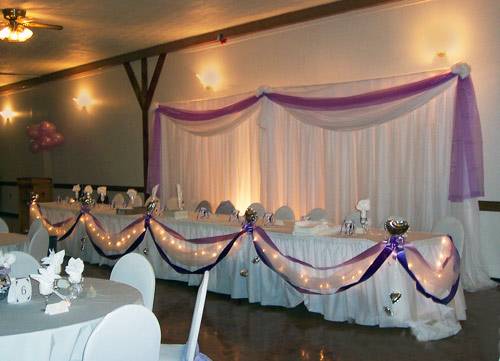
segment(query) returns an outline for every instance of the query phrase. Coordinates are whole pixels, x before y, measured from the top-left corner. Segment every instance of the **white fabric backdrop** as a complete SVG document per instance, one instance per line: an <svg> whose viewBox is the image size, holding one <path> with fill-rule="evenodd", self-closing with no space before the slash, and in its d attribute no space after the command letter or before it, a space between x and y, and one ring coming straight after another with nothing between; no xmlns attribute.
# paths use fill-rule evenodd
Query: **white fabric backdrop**
<svg viewBox="0 0 500 361"><path fill-rule="evenodd" d="M239 210L244 210L252 201L261 201L271 212L283 205L289 205L298 217L315 207L324 207L334 221L339 222L350 213L359 199L368 197L372 200L371 223L377 227L388 215L399 215L407 218L414 229L429 231L435 221L448 214L456 216L462 221L466 230L465 248L462 265L462 280L466 289L473 290L489 286L491 282L482 268L479 251L478 214L477 202L471 201L452 205L448 200L450 157L456 80L452 80L420 96L394 104L335 112L316 112L286 109L264 98L249 110L198 127L186 127L185 122L167 121L162 124L162 191L163 202L174 193L176 182L183 186L186 201L208 199L215 206L222 200L231 199ZM275 89L277 92L310 97L348 96L407 83L429 77L434 73L422 73L396 77L327 85ZM248 97L248 93L226 98L168 104L174 107L195 110L215 109ZM352 118L352 128L343 122ZM368 124L376 125L359 129Z"/></svg>

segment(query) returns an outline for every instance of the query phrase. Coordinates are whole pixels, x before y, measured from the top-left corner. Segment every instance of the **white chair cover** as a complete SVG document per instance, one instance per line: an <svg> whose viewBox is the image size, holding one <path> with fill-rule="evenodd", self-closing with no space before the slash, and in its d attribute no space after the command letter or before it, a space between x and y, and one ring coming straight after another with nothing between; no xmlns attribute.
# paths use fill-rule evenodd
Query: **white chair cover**
<svg viewBox="0 0 500 361"><path fill-rule="evenodd" d="M200 202L197 200L193 201L190 201L186 203L186 210L193 212L195 212L197 207L198 206Z"/></svg>
<svg viewBox="0 0 500 361"><path fill-rule="evenodd" d="M125 199L122 193L117 193L113 198L111 203L113 208L124 208L125 206Z"/></svg>
<svg viewBox="0 0 500 361"><path fill-rule="evenodd" d="M142 196L139 194L137 194L134 198L133 203L130 205L133 207L142 207L144 205Z"/></svg>
<svg viewBox="0 0 500 361"><path fill-rule="evenodd" d="M167 200L166 208L169 210L178 210L179 208L178 202L178 198L176 197L172 197Z"/></svg>
<svg viewBox="0 0 500 361"><path fill-rule="evenodd" d="M27 237L28 242L32 242L31 241L35 233L42 227L42 223L39 219L35 219L31 224L28 232Z"/></svg>
<svg viewBox="0 0 500 361"><path fill-rule="evenodd" d="M345 217L347 218L344 218L348 220L352 220L352 221L356 228L357 228L361 227L360 214L361 213L357 211L353 211L352 213ZM385 223L385 220L384 221Z"/></svg>
<svg viewBox="0 0 500 361"><path fill-rule="evenodd" d="M113 268L110 276L110 280L127 284L135 288L141 292L143 298L144 306L151 310L153 308L155 289L155 273L150 263L143 255L136 253L130 253L120 258Z"/></svg>
<svg viewBox="0 0 500 361"><path fill-rule="evenodd" d="M6 222L1 218L0 219L0 232L5 232L5 233L9 232L9 228Z"/></svg>
<svg viewBox="0 0 500 361"><path fill-rule="evenodd" d="M275 211L274 218L277 220L288 220L293 221L295 220L295 216L293 210L289 207L285 205L283 206L282 206Z"/></svg>
<svg viewBox="0 0 500 361"><path fill-rule="evenodd" d="M125 305L107 314L94 330L90 336L85 347L83 357L83 361L123 361L127 360L148 361L158 361L161 338L161 330L157 319L153 313L145 307L138 305Z"/></svg>
<svg viewBox="0 0 500 361"><path fill-rule="evenodd" d="M13 251L9 252L16 257L16 261L11 265L10 276L16 278L27 277L31 274L38 274L38 270L40 267L39 263L34 257L27 253L18 251Z"/></svg>
<svg viewBox="0 0 500 361"><path fill-rule="evenodd" d="M462 224L457 218L451 217L444 217L434 224L432 231L434 233L445 234L451 236L456 247L461 257L462 255L463 249L464 233L464 229Z"/></svg>
<svg viewBox="0 0 500 361"><path fill-rule="evenodd" d="M28 253L34 257L38 261L47 256L48 252L49 242L49 235L47 231L44 227L40 227L34 234L32 240L30 241Z"/></svg>
<svg viewBox="0 0 500 361"><path fill-rule="evenodd" d="M160 361L172 360L181 361L194 361L197 349L197 343L206 298L209 276L209 272L205 271L202 281L198 290L191 326L188 339L186 345L162 344L160 350Z"/></svg>
<svg viewBox="0 0 500 361"><path fill-rule="evenodd" d="M248 207L250 207L256 212L259 219L262 219L264 216L266 212L266 211L264 207L261 203L253 203Z"/></svg>
<svg viewBox="0 0 500 361"><path fill-rule="evenodd" d="M212 212L212 208L211 204L207 200L203 200L196 206L195 210L196 212L200 210L199 209L203 207L207 209L211 214Z"/></svg>
<svg viewBox="0 0 500 361"><path fill-rule="evenodd" d="M315 221L326 220L328 217L328 215L325 209L319 208L314 208L307 214L307 218L308 216L310 220Z"/></svg>
<svg viewBox="0 0 500 361"><path fill-rule="evenodd" d="M222 201L217 208L215 212L215 214L230 215L231 215L235 208L231 201L227 200L226 201Z"/></svg>

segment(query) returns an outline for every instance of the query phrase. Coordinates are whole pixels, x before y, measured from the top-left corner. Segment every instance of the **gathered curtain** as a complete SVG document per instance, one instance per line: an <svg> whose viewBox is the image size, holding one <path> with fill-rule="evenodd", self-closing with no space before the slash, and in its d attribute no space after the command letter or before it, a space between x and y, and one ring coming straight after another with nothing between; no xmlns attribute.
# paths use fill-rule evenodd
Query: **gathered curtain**
<svg viewBox="0 0 500 361"><path fill-rule="evenodd" d="M255 92L217 99L173 103L158 106L155 112L152 152L150 156L149 187L159 182L162 202L175 194L175 185L181 183L187 203L207 199L215 206L221 201L229 199L242 211L252 202L260 202L271 212L283 205L289 205L298 217L317 207L325 208L332 220L339 223L352 212L357 201L362 198L370 198L373 207L369 215L373 226L379 226L390 214L406 217L414 229L429 231L435 221L446 215L454 215L462 221L466 230L462 276L464 286L471 291L489 285L489 280L482 268L480 262L477 202L470 200L483 194L482 146L479 119L470 77L461 73L462 67L449 72L435 72L337 84L271 89L263 87Z"/></svg>

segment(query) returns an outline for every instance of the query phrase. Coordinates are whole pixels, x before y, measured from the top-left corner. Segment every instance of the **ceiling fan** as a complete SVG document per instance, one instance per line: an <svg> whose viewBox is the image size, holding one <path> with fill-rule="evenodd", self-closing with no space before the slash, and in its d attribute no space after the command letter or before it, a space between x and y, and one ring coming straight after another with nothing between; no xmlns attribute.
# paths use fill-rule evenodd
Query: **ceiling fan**
<svg viewBox="0 0 500 361"><path fill-rule="evenodd" d="M33 33L30 28L39 28L57 30L62 30L63 26L41 23L26 17L26 10L14 8L4 8L2 10L4 21L0 23L0 27L4 26L0 31L0 40L5 40L11 42L23 42L32 37Z"/></svg>

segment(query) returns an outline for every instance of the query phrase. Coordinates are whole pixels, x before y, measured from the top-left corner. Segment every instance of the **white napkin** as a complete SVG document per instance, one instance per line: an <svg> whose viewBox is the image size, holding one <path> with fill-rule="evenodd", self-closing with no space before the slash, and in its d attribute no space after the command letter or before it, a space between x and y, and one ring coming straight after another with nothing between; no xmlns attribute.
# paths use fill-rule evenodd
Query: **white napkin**
<svg viewBox="0 0 500 361"><path fill-rule="evenodd" d="M1 249L0 252L0 267L9 268L10 268L13 263L14 263L16 259L15 255L14 255L10 253L5 253L5 255Z"/></svg>
<svg viewBox="0 0 500 361"><path fill-rule="evenodd" d="M60 274L61 270L61 266L64 260L65 252L65 250L62 250L56 253L55 252L53 249L49 250L49 256L42 258L42 264L47 265L49 266L46 268L51 268L53 269L55 274Z"/></svg>
<svg viewBox="0 0 500 361"><path fill-rule="evenodd" d="M362 218L366 218L367 214L367 210L368 212L370 209L370 200L368 199L362 199L364 200L360 200L357 204L355 208L361 212L361 216Z"/></svg>
<svg viewBox="0 0 500 361"><path fill-rule="evenodd" d="M91 185L86 185L84 189L84 193L88 193L92 194L93 193L93 189Z"/></svg>
<svg viewBox="0 0 500 361"><path fill-rule="evenodd" d="M81 283L82 273L84 269L84 265L83 261L79 258L76 259L72 257L68 262L68 264L65 268L65 272L69 275L69 281L72 283Z"/></svg>
<svg viewBox="0 0 500 361"><path fill-rule="evenodd" d="M159 187L159 184L157 184L152 188L152 192L151 195L152 199L156 199L157 192Z"/></svg>
<svg viewBox="0 0 500 361"><path fill-rule="evenodd" d="M65 300L55 303L46 305L45 314L51 315L55 315L67 312L69 311L70 302Z"/></svg>
<svg viewBox="0 0 500 361"><path fill-rule="evenodd" d="M45 268L47 269L41 268L38 270L39 274L31 274L30 277L35 280L39 282L39 286L40 294L47 295L53 292L54 283L55 279L59 279L62 277L55 273L52 267Z"/></svg>

